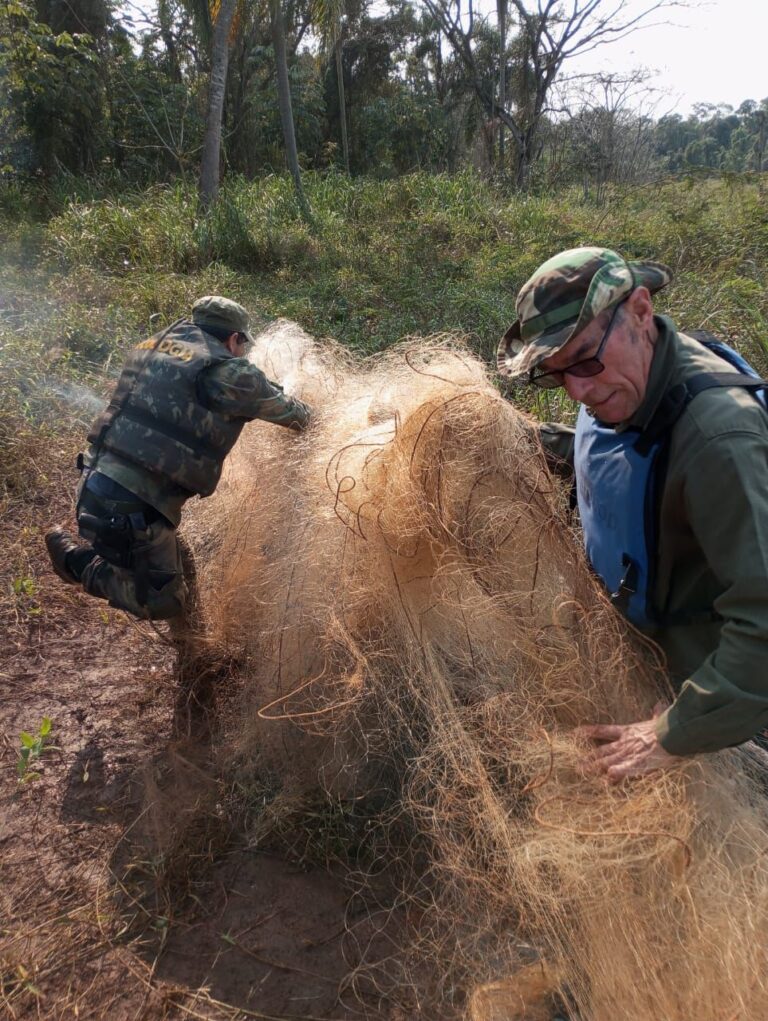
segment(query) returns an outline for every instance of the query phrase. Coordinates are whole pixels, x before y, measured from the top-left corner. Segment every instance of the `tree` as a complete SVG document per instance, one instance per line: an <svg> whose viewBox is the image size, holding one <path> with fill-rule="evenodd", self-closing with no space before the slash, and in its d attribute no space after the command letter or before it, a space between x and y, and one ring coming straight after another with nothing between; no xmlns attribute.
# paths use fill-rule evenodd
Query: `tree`
<svg viewBox="0 0 768 1021"><path fill-rule="evenodd" d="M753 149L754 169L758 172L763 172L766 148L768 144L768 100L763 100L760 109L756 110L754 114L755 136L755 141Z"/></svg>
<svg viewBox="0 0 768 1021"><path fill-rule="evenodd" d="M715 138L710 135L707 135L690 143L685 150L685 160L689 166L710 169L721 169L724 151Z"/></svg>
<svg viewBox="0 0 768 1021"><path fill-rule="evenodd" d="M681 6L680 0L649 0L649 5L637 15L628 14L629 0L572 0L567 8L557 0L508 0L517 20L518 34L512 48L516 57L513 94L514 110L508 110L496 100L478 72L473 44L473 0L468 0L469 29L464 27L460 0L453 11L450 0L423 0L440 25L447 39L470 73L477 94L490 118L498 117L509 131L516 145L516 185L521 188L527 187L532 166L540 152L540 131L547 111L550 92L567 60L632 33L651 14L666 8Z"/></svg>
<svg viewBox="0 0 768 1021"><path fill-rule="evenodd" d="M641 69L628 73L603 73L589 76L572 83L563 99L562 111L566 116L558 122L557 129L564 135L568 151L568 165L573 175L580 175L585 199L590 198L594 187L594 199L598 204L603 203L609 183L625 184L649 178L653 153L653 124L650 114L658 100L655 90L649 85L650 73Z"/></svg>
<svg viewBox="0 0 768 1021"><path fill-rule="evenodd" d="M350 170L345 91L342 54L342 36L341 19L344 12L344 0L313 0L313 21L319 30L325 46L328 50L333 52L334 57L339 107L340 129L344 166L348 175Z"/></svg>
<svg viewBox="0 0 768 1021"><path fill-rule="evenodd" d="M497 10L498 28L500 40L499 53L499 70L498 105L503 111L507 105L506 80L507 58L507 28L508 0L497 0ZM498 134L499 156L499 166L503 170L505 166L505 151L504 124L503 120L499 119Z"/></svg>
<svg viewBox="0 0 768 1021"><path fill-rule="evenodd" d="M762 172L768 140L768 99L763 99L760 105L752 100L747 100L738 108L737 113L742 119L742 127L752 140L751 150L752 168L758 172Z"/></svg>
<svg viewBox="0 0 768 1021"><path fill-rule="evenodd" d="M202 207L206 210L217 197L219 186L219 170L222 128L222 119L229 55L229 36L237 0L220 0L214 26L211 54L211 70L198 192Z"/></svg>
<svg viewBox="0 0 768 1021"><path fill-rule="evenodd" d="M270 5L272 39L276 65L278 92L278 103L285 144L286 158L289 170L293 178L297 199L302 215L307 221L311 221L311 211L303 187L296 142L288 70L288 66L284 19L281 0L270 0Z"/></svg>
<svg viewBox="0 0 768 1021"><path fill-rule="evenodd" d="M9 155L15 150L27 169L40 171L48 178L62 170L73 173L94 172L108 144L104 126L103 89L98 49L94 37L82 29L88 25L80 20L74 7L68 12L72 18L67 24L80 27L81 31L55 30L40 18L27 0L4 0L0 5L0 72L6 100L0 112L0 132ZM22 149L27 149L26 159L19 155ZM101 23L94 17L94 29Z"/></svg>

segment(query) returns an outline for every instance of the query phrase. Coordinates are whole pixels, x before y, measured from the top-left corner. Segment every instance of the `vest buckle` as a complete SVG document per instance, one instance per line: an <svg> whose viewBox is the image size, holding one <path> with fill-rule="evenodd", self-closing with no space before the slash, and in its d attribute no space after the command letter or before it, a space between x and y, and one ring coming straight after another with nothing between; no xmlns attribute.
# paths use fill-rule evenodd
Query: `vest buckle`
<svg viewBox="0 0 768 1021"><path fill-rule="evenodd" d="M622 566L625 570L616 590L610 594L610 600L616 608L626 615L631 597L638 592L639 570L637 563L625 552L622 556Z"/></svg>

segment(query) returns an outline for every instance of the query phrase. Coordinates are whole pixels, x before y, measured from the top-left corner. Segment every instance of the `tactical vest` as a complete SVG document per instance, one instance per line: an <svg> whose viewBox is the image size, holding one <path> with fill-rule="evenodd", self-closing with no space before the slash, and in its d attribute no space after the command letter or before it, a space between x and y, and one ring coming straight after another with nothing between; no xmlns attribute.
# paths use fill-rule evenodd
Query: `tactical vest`
<svg viewBox="0 0 768 1021"><path fill-rule="evenodd" d="M672 430L690 401L707 388L736 386L749 389L762 405L766 407L766 383L738 353L710 334L700 332L688 334L735 368L738 372L696 373L664 394L651 422L643 431L630 429L620 432L592 417L582 405L577 419L574 455L577 499L586 553L592 566L606 587L615 606L638 627L691 623L692 614L662 614L653 602L660 504Z"/></svg>
<svg viewBox="0 0 768 1021"><path fill-rule="evenodd" d="M210 367L234 357L223 344L190 322L179 321L163 332L137 345L129 356L107 408L92 425L88 438L98 456L102 450L109 451L193 494L207 496L213 493L220 478L224 460L241 433L247 418L231 418L206 406L198 385L200 374Z"/></svg>

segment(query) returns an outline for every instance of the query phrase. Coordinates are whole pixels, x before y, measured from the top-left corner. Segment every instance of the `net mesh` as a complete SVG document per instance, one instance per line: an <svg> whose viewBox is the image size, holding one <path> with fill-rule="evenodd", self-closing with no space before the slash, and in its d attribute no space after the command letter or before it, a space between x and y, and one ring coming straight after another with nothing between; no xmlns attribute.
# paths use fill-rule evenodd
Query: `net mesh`
<svg viewBox="0 0 768 1021"><path fill-rule="evenodd" d="M236 743L243 760L277 773L294 788L319 788L341 798L378 797L377 858L360 882L370 884L384 861L397 862L397 905L406 910L409 947L397 975L404 989L426 961L436 978L431 1000L470 1018L535 1017L533 1000L557 991L583 1021L685 1019L733 1021L764 1016L768 979L765 932L768 886L766 815L758 766L739 748L684 762L673 770L614 787L582 769L584 748L572 734L579 723L647 719L658 697L670 697L659 655L621 620L593 581L569 521L565 497L546 468L532 422L494 390L482 365L450 338L407 344L362 366L331 344L318 346L294 324L279 322L257 339L253 360L316 411L311 430L301 435L256 423L247 427L215 495L194 507L187 530L198 561L207 643L237 664L244 690ZM530 994L532 959L546 991Z"/></svg>

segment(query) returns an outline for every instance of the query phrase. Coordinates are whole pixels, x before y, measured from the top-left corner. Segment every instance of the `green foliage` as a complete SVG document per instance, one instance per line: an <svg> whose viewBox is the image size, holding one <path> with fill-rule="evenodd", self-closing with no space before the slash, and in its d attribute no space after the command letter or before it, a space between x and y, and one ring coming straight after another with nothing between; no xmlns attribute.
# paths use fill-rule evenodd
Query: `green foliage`
<svg viewBox="0 0 768 1021"><path fill-rule="evenodd" d="M0 221L5 226L8 222L16 223L30 220L34 218L38 205L38 196L35 189L24 187L21 183L10 178L4 181L0 175Z"/></svg>
<svg viewBox="0 0 768 1021"><path fill-rule="evenodd" d="M157 187L145 192L129 192L118 198L89 203L72 203L60 216L53 219L48 227L49 249L67 265L90 263L106 267L115 272L128 272L135 268L150 268L185 271L199 263L195 235L197 224L197 203L193 190L178 185L170 188Z"/></svg>
<svg viewBox="0 0 768 1021"><path fill-rule="evenodd" d="M0 4L0 71L10 102L4 105L0 119L0 135L5 153L0 162L23 163L22 151L26 142L32 148L28 162L48 175L58 166L77 171L92 169L95 155L95 128L101 117L102 88L93 39L88 34L68 31L55 32L43 21L38 19L35 9L25 0L3 0Z"/></svg>
<svg viewBox="0 0 768 1021"><path fill-rule="evenodd" d="M219 261L235 268L253 272L272 270L285 265L300 266L312 260L316 245L300 212L292 183L286 175L265 178L255 184L239 179L232 180L223 188L218 202L197 226L195 236L198 264L203 265L211 261Z"/></svg>
<svg viewBox="0 0 768 1021"><path fill-rule="evenodd" d="M33 578L26 576L18 576L12 580L12 587L15 595L30 598L34 597L37 591L37 585Z"/></svg>
<svg viewBox="0 0 768 1021"><path fill-rule="evenodd" d="M307 194L317 220L312 234L299 214L288 175L266 177L256 181L229 180L207 218L198 218L192 192L179 186L71 206L50 222L46 235L47 251L86 287L100 288L132 318L121 329L158 326L184 311L195 296L220 288L234 294L261 316L289 315L316 336L330 335L363 352L379 351L406 335L449 330L465 333L483 357L491 358L499 336L513 319L516 291L540 262L559 249L593 243L614 246L629 256L657 258L672 265L678 277L674 288L660 303L691 329L705 325L756 351L768 336L766 184L740 177L609 191L603 209L584 204L576 190L547 196L508 196L501 188L471 173L449 175L413 174L382 182L329 173L306 175ZM69 334L68 350L102 357L93 347L105 322L92 312L86 317L89 333Z"/></svg>
<svg viewBox="0 0 768 1021"><path fill-rule="evenodd" d="M126 45L117 49L110 64L112 103L110 113L111 152L108 163L136 185L183 176L196 177L204 127L205 81L196 79L185 82L170 80L165 70L156 59L146 55L138 56Z"/></svg>
<svg viewBox="0 0 768 1021"><path fill-rule="evenodd" d="M240 91L234 90L233 100L237 108L238 129L226 144L229 161L238 170L249 175L260 174L270 170L282 171L286 165L283 135L280 119L272 49L270 45L255 48L252 58L252 72L246 85ZM323 143L327 134L325 99L316 61L305 54L289 68L290 89L297 146L303 166L322 162Z"/></svg>
<svg viewBox="0 0 768 1021"><path fill-rule="evenodd" d="M158 0L144 28L137 27L129 10L106 0L0 0L0 83L6 102L0 105L0 177L44 179L55 191L82 189L71 177L122 180L121 188L176 181L192 185L198 174L210 73L211 12L216 8L206 2ZM483 166L488 173L509 174L520 156L509 132L502 161L496 131L490 127L488 99L499 86L500 41L492 17L473 17L467 52L472 53L471 70L442 36L433 15L412 0L395 0L384 6L338 0L305 0L285 6L291 96L301 168L324 169L340 162L341 112L333 46L317 48L309 38L339 39L351 172L388 178L420 169L438 171ZM690 116L668 115L655 122L639 113L620 91L594 103L582 97L569 100L569 116L550 120L535 113L538 78L530 58L531 31L518 30L507 49L507 109L530 128L531 184L549 188L582 182L587 196L593 187L601 199L605 182L645 181L664 173L760 172L768 162L768 100L746 100L737 108L700 104ZM224 171L249 176L284 170L285 153L276 100L274 53L269 32L269 4L239 4L232 29L222 154Z"/></svg>
<svg viewBox="0 0 768 1021"><path fill-rule="evenodd" d="M662 166L673 171L696 169L704 170L757 171L764 169L768 150L768 97L759 103L748 99L735 110L727 105L697 104L693 113L686 118L674 113L661 118L654 128L655 149Z"/></svg>
<svg viewBox="0 0 768 1021"><path fill-rule="evenodd" d="M38 778L40 774L30 768L41 756L46 747L51 747L46 741L50 734L52 726L52 720L44 716L35 735L23 730L20 735L21 746L19 756L16 765L19 783L25 783Z"/></svg>
<svg viewBox="0 0 768 1021"><path fill-rule="evenodd" d="M38 598L38 586L36 580L26 572L11 578L11 588L15 601L15 609L18 617L24 616L29 619L41 616L43 611Z"/></svg>
<svg viewBox="0 0 768 1021"><path fill-rule="evenodd" d="M421 167L435 167L446 163L446 151L448 147L448 131L444 111L430 103L426 97L416 97L403 87L390 96L376 98L356 112L354 125L355 150L358 166L371 168L370 172L377 177L393 177Z"/></svg>

